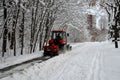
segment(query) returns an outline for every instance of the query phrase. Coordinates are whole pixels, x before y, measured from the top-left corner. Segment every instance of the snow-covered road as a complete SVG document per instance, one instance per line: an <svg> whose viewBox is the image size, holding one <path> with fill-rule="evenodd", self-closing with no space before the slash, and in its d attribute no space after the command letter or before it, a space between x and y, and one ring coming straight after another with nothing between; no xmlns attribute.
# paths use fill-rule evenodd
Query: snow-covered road
<svg viewBox="0 0 120 80"><path fill-rule="evenodd" d="M116 49L114 48L114 44L110 42L88 42L84 43L77 43L73 45L73 50L64 54L62 54L46 61L41 63L37 63L32 66L31 66L23 71L20 71L16 73L12 73L14 74L8 76L1 79L0 80L120 80L120 63L119 65L120 57L120 48Z"/></svg>

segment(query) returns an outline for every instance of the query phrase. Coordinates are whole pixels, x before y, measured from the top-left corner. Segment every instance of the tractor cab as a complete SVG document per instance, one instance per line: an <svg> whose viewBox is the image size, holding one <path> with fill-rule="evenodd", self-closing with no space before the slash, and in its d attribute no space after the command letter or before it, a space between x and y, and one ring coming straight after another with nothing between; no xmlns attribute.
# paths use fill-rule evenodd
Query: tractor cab
<svg viewBox="0 0 120 80"><path fill-rule="evenodd" d="M61 45L66 44L67 40L67 35L65 31L59 30L53 30L52 32L51 39L53 39L55 44L57 45Z"/></svg>

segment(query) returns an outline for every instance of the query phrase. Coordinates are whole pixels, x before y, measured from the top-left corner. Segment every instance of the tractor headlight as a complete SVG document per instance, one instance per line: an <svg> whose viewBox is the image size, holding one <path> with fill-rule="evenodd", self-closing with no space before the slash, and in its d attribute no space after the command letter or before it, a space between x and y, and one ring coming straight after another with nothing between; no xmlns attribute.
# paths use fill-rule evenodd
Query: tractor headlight
<svg viewBox="0 0 120 80"><path fill-rule="evenodd" d="M67 43L65 42L64 40L63 44Z"/></svg>

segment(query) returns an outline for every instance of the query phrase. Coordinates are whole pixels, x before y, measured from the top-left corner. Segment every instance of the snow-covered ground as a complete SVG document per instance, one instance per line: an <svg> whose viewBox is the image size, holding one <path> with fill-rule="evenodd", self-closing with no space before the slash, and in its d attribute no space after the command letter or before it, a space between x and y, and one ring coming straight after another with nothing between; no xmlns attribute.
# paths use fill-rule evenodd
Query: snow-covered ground
<svg viewBox="0 0 120 80"><path fill-rule="evenodd" d="M43 54L42 53L44 52L40 51L42 52L36 52L32 54L21 55L10 57L0 58L0 69L2 69L6 67L11 66L17 64L19 64L32 59L41 57Z"/></svg>
<svg viewBox="0 0 120 80"><path fill-rule="evenodd" d="M107 42L91 42L81 43L77 43L73 45L73 50L60 55L50 59L44 62L40 63L36 63L32 66L21 71L14 73L13 74L8 76L1 79L0 80L120 80L120 62L119 64L120 58L120 48L116 49L114 47L114 43L106 41Z"/></svg>

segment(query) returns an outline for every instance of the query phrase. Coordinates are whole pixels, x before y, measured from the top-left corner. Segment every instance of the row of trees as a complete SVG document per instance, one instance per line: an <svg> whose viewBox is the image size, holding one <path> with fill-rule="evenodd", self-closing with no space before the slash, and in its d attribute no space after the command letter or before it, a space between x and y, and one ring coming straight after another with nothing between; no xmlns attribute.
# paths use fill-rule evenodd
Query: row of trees
<svg viewBox="0 0 120 80"><path fill-rule="evenodd" d="M118 48L118 39L120 36L120 0L114 0L112 1L108 2L110 3L106 3L107 7L106 6L106 10L108 13L109 17L108 21L109 19L109 23L110 29L109 27L110 31L111 32L109 32L111 36L111 38L114 38L113 42L114 40L115 43L115 48Z"/></svg>
<svg viewBox="0 0 120 80"><path fill-rule="evenodd" d="M17 52L20 52L21 55L23 55L24 49L28 47L29 49L29 53L35 52L38 47L40 51L41 50L43 45L45 45L46 44L49 37L50 32L53 26L53 24L57 16L57 14L60 10L60 6L63 5L63 1L49 0L2 0L3 14L2 19L3 17L3 23L1 27L2 31L2 36L1 41L2 45L1 53L2 51L2 56L4 57L6 52L11 50L15 57Z"/></svg>

